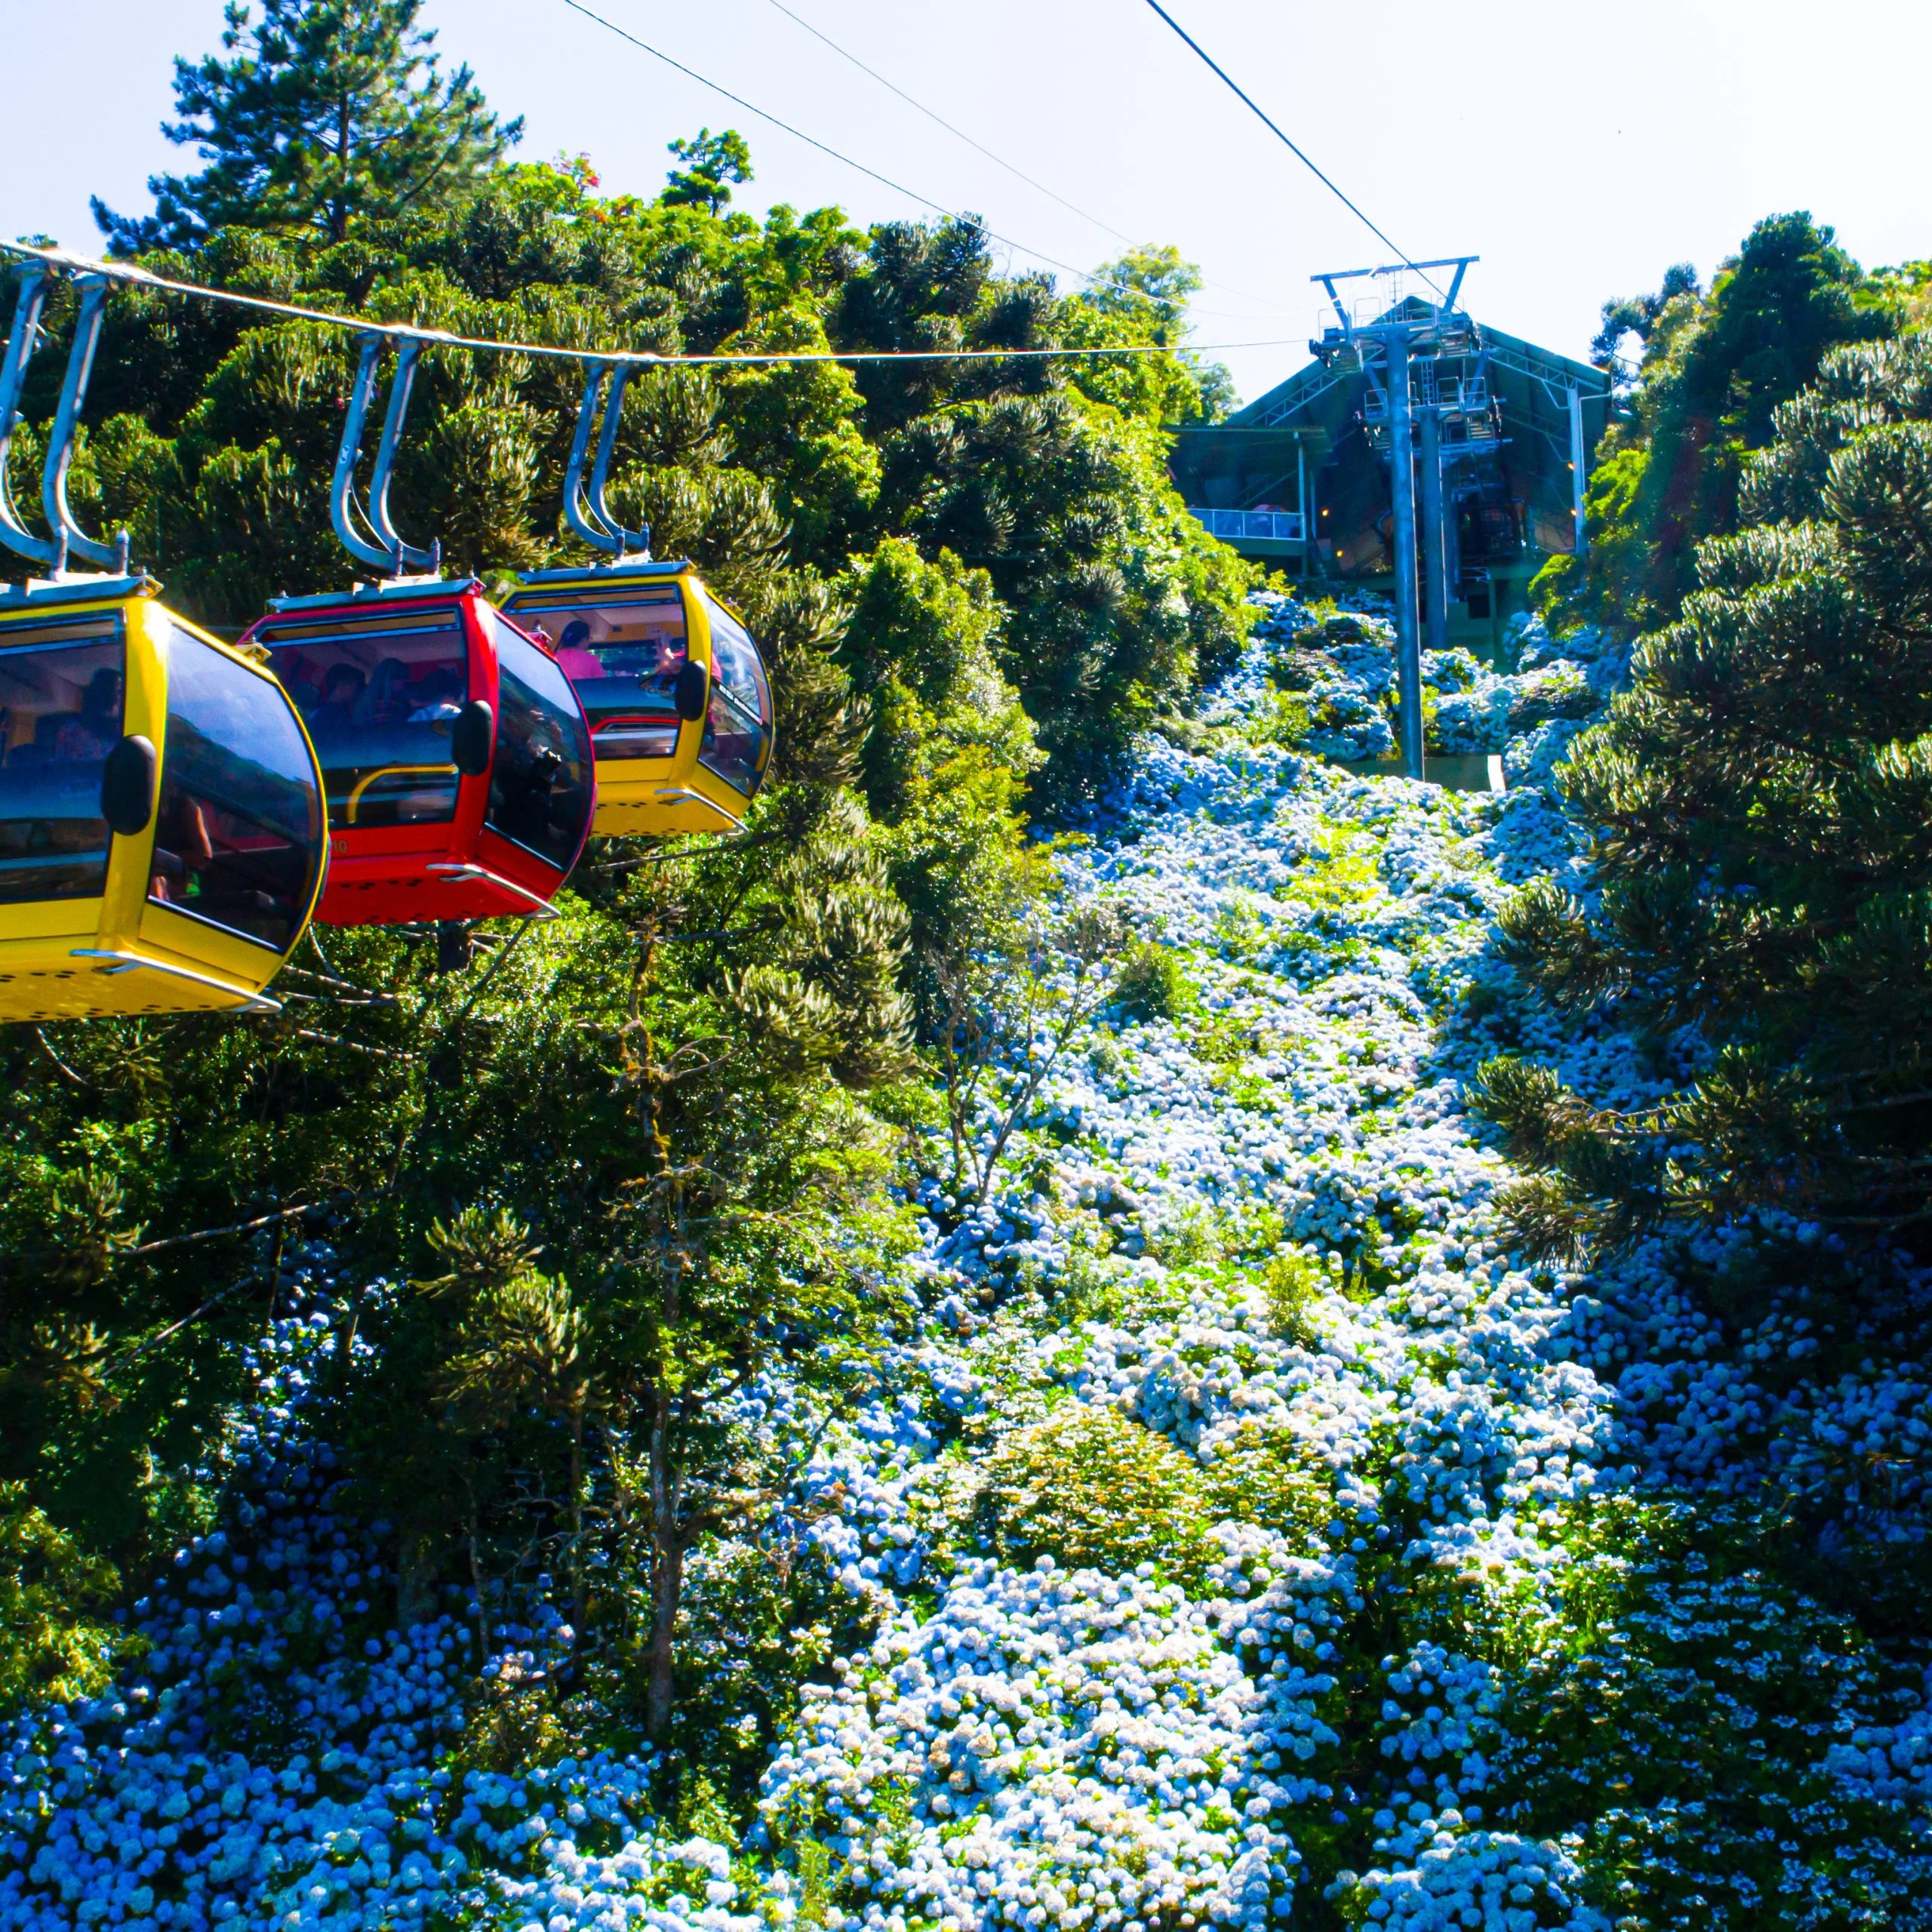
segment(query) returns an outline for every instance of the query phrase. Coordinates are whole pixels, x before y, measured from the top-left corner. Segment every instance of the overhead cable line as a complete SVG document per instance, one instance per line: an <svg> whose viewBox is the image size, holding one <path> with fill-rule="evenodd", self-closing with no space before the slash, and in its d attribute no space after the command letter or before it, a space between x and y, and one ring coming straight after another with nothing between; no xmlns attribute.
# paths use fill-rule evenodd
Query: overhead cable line
<svg viewBox="0 0 1932 1932"><path fill-rule="evenodd" d="M1380 240L1400 258L1401 265L1414 271L1440 296L1440 287L1298 146L1213 57L1202 48L1157 0L1147 0L1147 4L1172 30L1327 189Z"/></svg>
<svg viewBox="0 0 1932 1932"><path fill-rule="evenodd" d="M641 367L742 365L906 361L969 361L1054 358L1077 358L1178 353L1180 345L1149 343L1109 346L934 350L814 351L754 351L691 354L575 346L472 337L408 323L388 323L161 276L134 263L100 260L23 243L0 241L0 254L43 261L57 267L154 291L389 338L445 347L583 363L619 364ZM1202 345L1199 352L1215 353L1290 346L1282 340Z"/></svg>
<svg viewBox="0 0 1932 1932"><path fill-rule="evenodd" d="M988 238L1076 277L1090 285L1146 300L1146 291L1086 271L992 229L977 217L969 217L897 182L764 109L651 45L579 0L563 0L564 5L718 95L817 150L949 220L957 220Z"/></svg>
<svg viewBox="0 0 1932 1932"><path fill-rule="evenodd" d="M1006 160L929 107L835 41L781 0L770 0L770 4L808 33L934 123L1017 179L1091 224L1131 247L1136 245L1136 238L1081 208ZM1206 285L1266 308L1269 298L1256 297L1225 284L1211 282Z"/></svg>
<svg viewBox="0 0 1932 1932"><path fill-rule="evenodd" d="M1093 226L1132 246L1135 238L1090 214L1011 164L925 105L820 29L781 0L770 0L770 4L809 34L928 118L1008 173Z"/></svg>

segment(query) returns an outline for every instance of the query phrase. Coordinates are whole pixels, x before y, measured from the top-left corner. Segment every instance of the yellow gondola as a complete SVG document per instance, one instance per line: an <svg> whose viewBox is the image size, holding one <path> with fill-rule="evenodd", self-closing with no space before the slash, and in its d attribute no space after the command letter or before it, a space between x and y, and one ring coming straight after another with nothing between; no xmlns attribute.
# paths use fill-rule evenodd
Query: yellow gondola
<svg viewBox="0 0 1932 1932"><path fill-rule="evenodd" d="M528 574L501 608L513 622L545 638L582 701L592 726L597 792L594 835L734 832L769 770L774 740L770 681L756 645L740 618L706 588L690 562L651 561L646 531L627 531L608 509L605 488L629 368L593 366L578 419L565 486L565 518L580 538L612 556L611 563ZM583 466L607 373L611 382L595 466L586 490Z"/></svg>
<svg viewBox="0 0 1932 1932"><path fill-rule="evenodd" d="M666 561L530 574L502 608L514 623L544 635L583 703L592 726L597 792L593 835L734 832L741 823L769 765L772 740L771 697L761 660L743 623L705 587L688 563Z"/></svg>
<svg viewBox="0 0 1932 1932"><path fill-rule="evenodd" d="M126 572L125 536L114 551L81 534L66 510L66 470L106 289L101 277L82 277L75 348L50 444L42 499L57 536L49 543L23 527L5 485L5 439L45 294L45 272L34 264L24 272L0 378L0 543L53 567L51 578L0 593L0 1022L195 1011L275 1009L263 990L301 937L319 893L327 848L320 771L303 726L286 694L266 670L165 608L152 579ZM74 574L64 568L70 551L119 567L112 577Z"/></svg>

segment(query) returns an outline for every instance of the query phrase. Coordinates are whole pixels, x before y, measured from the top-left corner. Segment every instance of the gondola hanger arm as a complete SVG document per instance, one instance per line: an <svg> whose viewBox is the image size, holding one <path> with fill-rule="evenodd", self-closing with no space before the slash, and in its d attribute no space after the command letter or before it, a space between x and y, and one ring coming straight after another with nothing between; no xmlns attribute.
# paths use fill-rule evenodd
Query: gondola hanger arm
<svg viewBox="0 0 1932 1932"><path fill-rule="evenodd" d="M22 264L15 272L16 293L10 331L0 368L0 543L32 561L51 565L57 552L55 543L32 534L25 525L14 502L6 469L12 433L19 420L19 397L28 365L40 343L42 320L51 275L45 265L36 260Z"/></svg>
<svg viewBox="0 0 1932 1932"><path fill-rule="evenodd" d="M48 566L57 577L64 574L70 555L111 567L118 577L128 570L128 534L122 530L111 546L91 538L80 530L72 514L66 491L74 444L91 376L110 278L105 275L82 275L75 279L80 299L74 337L42 472L42 506L53 537L44 539L27 530L12 497L5 466L12 434L20 420L19 399L26 370L40 341L45 301L54 276L44 262L35 258L17 271L14 309L0 372L0 543L30 561Z"/></svg>
<svg viewBox="0 0 1932 1932"><path fill-rule="evenodd" d="M440 544L434 542L426 549L405 543L395 528L388 509L388 494L422 340L416 335L399 341L382 433L369 481L366 507L356 499L355 475L364 429L374 395L378 358L389 337L381 328L362 331L358 366L345 417L331 491L331 521L338 540L353 558L390 577L400 577L410 565L434 573L440 565ZM355 517L360 513L375 540L372 542L355 528Z"/></svg>
<svg viewBox="0 0 1932 1932"><path fill-rule="evenodd" d="M586 363L586 378L567 469L564 497L565 515L571 529L584 542L618 561L648 561L650 555L648 528L629 531L609 508L607 495L608 475L619 429L624 394L635 366L628 362L601 358ZM601 409L602 420L596 455L586 484L583 467Z"/></svg>
<svg viewBox="0 0 1932 1932"><path fill-rule="evenodd" d="M70 554L112 568L116 576L125 576L128 569L129 536L124 529L111 546L86 536L75 521L68 500L67 482L78 429L97 347L110 278L104 274L88 273L75 278L80 303L72 347L42 472L42 508L46 520L55 533L54 571L59 574Z"/></svg>

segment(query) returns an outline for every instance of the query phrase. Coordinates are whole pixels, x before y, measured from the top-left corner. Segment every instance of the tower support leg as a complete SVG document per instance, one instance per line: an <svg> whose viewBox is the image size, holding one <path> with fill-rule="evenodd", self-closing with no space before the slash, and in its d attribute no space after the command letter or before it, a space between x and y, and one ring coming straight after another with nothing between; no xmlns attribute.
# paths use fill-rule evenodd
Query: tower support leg
<svg viewBox="0 0 1932 1932"><path fill-rule="evenodd" d="M1420 629L1418 620L1413 438L1407 331L1394 327L1384 336L1390 422L1390 454L1393 509L1400 752L1405 775L1419 780L1424 776Z"/></svg>
<svg viewBox="0 0 1932 1932"><path fill-rule="evenodd" d="M1580 557L1586 553L1588 544L1585 515L1586 460L1580 389L1573 385L1567 393L1573 482L1574 553Z"/></svg>

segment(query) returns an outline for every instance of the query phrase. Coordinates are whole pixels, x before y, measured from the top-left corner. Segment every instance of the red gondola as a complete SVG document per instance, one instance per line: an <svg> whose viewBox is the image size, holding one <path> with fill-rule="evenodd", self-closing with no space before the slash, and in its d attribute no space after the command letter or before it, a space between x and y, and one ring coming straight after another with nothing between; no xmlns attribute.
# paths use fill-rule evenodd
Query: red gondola
<svg viewBox="0 0 1932 1932"><path fill-rule="evenodd" d="M242 641L266 647L275 673L304 717L322 768L330 834L330 869L316 918L333 925L455 920L531 912L546 906L574 866L589 831L594 806L591 734L580 703L553 657L496 611L475 580L426 583L405 581L335 596L278 600Z"/></svg>
<svg viewBox="0 0 1932 1932"><path fill-rule="evenodd" d="M355 461L383 338L366 337L337 465L331 506L337 534L354 555L394 572L389 581L340 593L276 600L242 641L266 648L277 676L301 711L323 770L330 835L329 871L316 918L335 925L467 919L543 910L569 874L588 835L595 803L591 733L582 704L552 655L494 608L475 578L441 581L434 574L438 554L403 544L388 518L386 488L419 343L401 342L365 515L375 545L349 522ZM411 564L430 566L426 578L399 575Z"/></svg>

